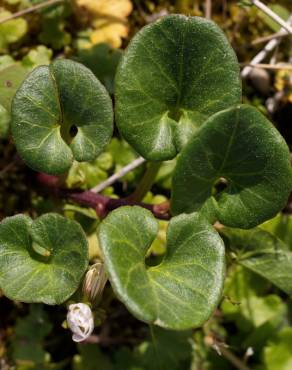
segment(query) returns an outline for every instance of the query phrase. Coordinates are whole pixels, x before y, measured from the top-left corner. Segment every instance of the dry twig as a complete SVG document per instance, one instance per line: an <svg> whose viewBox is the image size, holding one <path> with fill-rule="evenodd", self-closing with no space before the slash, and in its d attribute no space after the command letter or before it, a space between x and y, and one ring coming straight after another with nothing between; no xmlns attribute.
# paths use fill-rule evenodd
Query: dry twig
<svg viewBox="0 0 292 370"><path fill-rule="evenodd" d="M2 24L9 21L22 16L30 13L43 8L59 3L65 1L63 0L50 0L46 1L28 8L22 10L18 12L12 14L5 18L1 19L0 20L0 24Z"/></svg>
<svg viewBox="0 0 292 370"><path fill-rule="evenodd" d="M263 3L259 0L250 0L252 3L254 5L262 11L277 23L284 29L289 33L292 34L292 27L279 16L273 11Z"/></svg>
<svg viewBox="0 0 292 370"><path fill-rule="evenodd" d="M205 18L207 19L211 19L212 13L212 0L205 0Z"/></svg>
<svg viewBox="0 0 292 370"><path fill-rule="evenodd" d="M129 172L133 170L144 163L146 161L143 157L138 157L133 161L129 164L124 167L119 171L113 175L103 182L99 184L95 187L90 190L93 192L98 193L105 189L107 187L111 185Z"/></svg>
<svg viewBox="0 0 292 370"><path fill-rule="evenodd" d="M254 64L248 63L244 63L240 65L247 66L248 66L252 68L258 68L274 70L285 70L292 71L292 65L284 64L280 63L276 64L266 64L262 63Z"/></svg>
<svg viewBox="0 0 292 370"><path fill-rule="evenodd" d="M251 67L258 64L265 59L268 54L278 46L281 41L281 38L276 38L271 40L266 44L266 45L251 61L248 66L244 67L244 68L241 73L241 77L243 78L247 78L251 71L253 67ZM286 23L291 24L292 20L292 16L291 15ZM282 28L279 32L288 32Z"/></svg>

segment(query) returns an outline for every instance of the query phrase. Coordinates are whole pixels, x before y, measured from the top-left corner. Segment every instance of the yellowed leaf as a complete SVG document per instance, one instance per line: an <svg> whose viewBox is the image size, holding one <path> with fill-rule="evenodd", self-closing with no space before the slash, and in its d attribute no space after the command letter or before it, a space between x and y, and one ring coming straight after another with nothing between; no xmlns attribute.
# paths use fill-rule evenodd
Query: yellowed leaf
<svg viewBox="0 0 292 370"><path fill-rule="evenodd" d="M112 24L105 27L101 27L101 29L96 30L91 33L90 38L91 42L94 44L103 43L103 42L107 43L113 47L114 48L118 48L121 46L122 42L122 38L123 38L127 37L128 33L128 29L129 28L124 25L120 24Z"/></svg>
<svg viewBox="0 0 292 370"><path fill-rule="evenodd" d="M116 48L121 47L122 39L128 36L129 29L127 21L127 16L132 12L132 4L130 0L76 0L77 6L81 8L83 13L87 12L88 17L86 18L90 19L90 24L93 29L90 35L90 41L94 44L105 42Z"/></svg>

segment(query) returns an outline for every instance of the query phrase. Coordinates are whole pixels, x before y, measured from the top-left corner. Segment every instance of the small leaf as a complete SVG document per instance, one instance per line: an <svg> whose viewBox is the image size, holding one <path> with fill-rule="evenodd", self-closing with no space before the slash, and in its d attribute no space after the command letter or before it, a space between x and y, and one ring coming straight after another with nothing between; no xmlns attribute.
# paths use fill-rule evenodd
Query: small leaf
<svg viewBox="0 0 292 370"><path fill-rule="evenodd" d="M292 253L282 241L268 232L257 228L250 230L244 230L224 228L221 232L229 238L232 249L238 254L238 263L269 281L288 294L292 296Z"/></svg>
<svg viewBox="0 0 292 370"><path fill-rule="evenodd" d="M102 181L106 180L108 176L106 171L100 168L98 158L92 162L85 162L81 163L74 161L74 162L69 171L66 180L66 185L70 188L76 188L76 187L84 189L88 189L92 188Z"/></svg>
<svg viewBox="0 0 292 370"><path fill-rule="evenodd" d="M197 211L204 207L209 207L214 215L222 224L233 227L246 228L251 228L272 217L283 208L286 203L292 187L292 174L288 147L279 133L267 119L253 107L242 105L218 113L209 118L206 122L186 146L178 160L173 179L172 210L174 214ZM220 178L224 178L227 183L226 189L213 196L212 188Z"/></svg>
<svg viewBox="0 0 292 370"><path fill-rule="evenodd" d="M35 49L31 49L28 53L22 60L22 65L23 65L28 68L35 68L36 66L49 64L53 54L52 50L42 45L38 45Z"/></svg>
<svg viewBox="0 0 292 370"><path fill-rule="evenodd" d="M274 327L279 326L283 321L287 312L286 306L278 296L272 294L264 295L269 287L268 283L265 279L261 279L258 275L238 265L233 265L228 271L228 275L225 282L224 291L225 298L222 303L220 308L225 317L228 321L232 320L236 325L240 331L252 334L254 327L260 327L268 322L272 323Z"/></svg>
<svg viewBox="0 0 292 370"><path fill-rule="evenodd" d="M53 174L60 174L69 169L74 159L81 162L95 159L100 153L108 142L112 134L113 124L112 126L113 116L111 100L104 87L87 68L78 63L67 60L59 60L48 66L41 66L35 69L26 79L16 93L12 106L12 133L19 153L26 163L35 170Z"/></svg>
<svg viewBox="0 0 292 370"><path fill-rule="evenodd" d="M15 61L11 55L6 55L8 54L0 56L0 71L3 71L1 70L7 67L10 66L15 63Z"/></svg>
<svg viewBox="0 0 292 370"><path fill-rule="evenodd" d="M156 22L145 27L134 37L122 58L116 75L116 115L118 128L127 141L133 146L135 150L148 160L165 160L173 158L194 132L198 126L204 122L207 117L216 112L240 102L241 88L239 77L239 66L235 55L223 33L214 23L198 17L187 17L179 15L171 15L162 18Z"/></svg>
<svg viewBox="0 0 292 370"><path fill-rule="evenodd" d="M292 355L291 351L292 339L292 327L285 327L275 337L264 350L263 357L264 369L269 370L288 370L292 368Z"/></svg>
<svg viewBox="0 0 292 370"><path fill-rule="evenodd" d="M48 304L60 304L68 299L76 290L87 267L88 261L88 247L85 235L80 225L57 214L52 213L43 215L34 221L22 214L7 218L0 224L0 286L6 296L11 299L26 302L42 302Z"/></svg>
<svg viewBox="0 0 292 370"><path fill-rule="evenodd" d="M200 326L209 318L216 306L221 295L225 265L224 260L224 245L218 234L206 220L198 214L182 215L171 219L167 232L167 249L164 259L159 265L151 267L145 265L145 259L147 252L158 232L158 222L149 211L138 207L123 207L112 212L100 225L99 237L111 283L117 295L132 313L141 320L172 329L183 329Z"/></svg>
<svg viewBox="0 0 292 370"><path fill-rule="evenodd" d="M19 41L26 33L28 28L27 23L24 18L19 18L17 19L13 19L4 23L0 24L0 52L2 53L7 50L9 44ZM0 9L0 20L8 17L12 14L10 12L6 10Z"/></svg>
<svg viewBox="0 0 292 370"><path fill-rule="evenodd" d="M23 66L19 63L13 62L9 63L4 67L0 69L0 104L10 113L12 99L20 85L28 74L29 70Z"/></svg>

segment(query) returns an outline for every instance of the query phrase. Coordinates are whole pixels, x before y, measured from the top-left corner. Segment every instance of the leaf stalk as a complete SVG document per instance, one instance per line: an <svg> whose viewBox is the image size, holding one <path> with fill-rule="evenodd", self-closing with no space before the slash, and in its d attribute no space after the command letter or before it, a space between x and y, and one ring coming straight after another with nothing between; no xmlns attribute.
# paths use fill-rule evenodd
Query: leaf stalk
<svg viewBox="0 0 292 370"><path fill-rule="evenodd" d="M172 217L169 211L170 206L168 201L163 203L154 205L136 201L128 198L122 198L116 199L105 196L90 191L84 191L77 189L68 189L60 188L59 183L59 178L56 176L49 175L42 173L37 173L36 178L37 182L51 194L57 197L70 200L80 205L95 209L99 217L102 218L106 217L109 212L117 208L124 206L132 206L137 205L150 211L157 219L168 220Z"/></svg>

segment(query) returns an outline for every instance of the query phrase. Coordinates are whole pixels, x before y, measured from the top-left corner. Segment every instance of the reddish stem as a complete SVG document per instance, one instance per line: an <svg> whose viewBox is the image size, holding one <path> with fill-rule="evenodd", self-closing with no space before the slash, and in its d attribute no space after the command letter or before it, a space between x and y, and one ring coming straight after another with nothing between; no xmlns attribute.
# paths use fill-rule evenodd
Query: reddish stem
<svg viewBox="0 0 292 370"><path fill-rule="evenodd" d="M147 204L142 202L136 202L126 198L115 199L89 191L85 191L73 189L65 189L59 187L59 178L56 176L49 175L42 173L37 173L36 178L38 183L45 187L52 194L57 197L59 197L74 201L75 203L95 209L99 217L103 218L111 211L122 206L132 206L137 205L151 211L156 218L164 220L168 220L172 217L169 212L169 202L164 202L160 204L156 205Z"/></svg>

